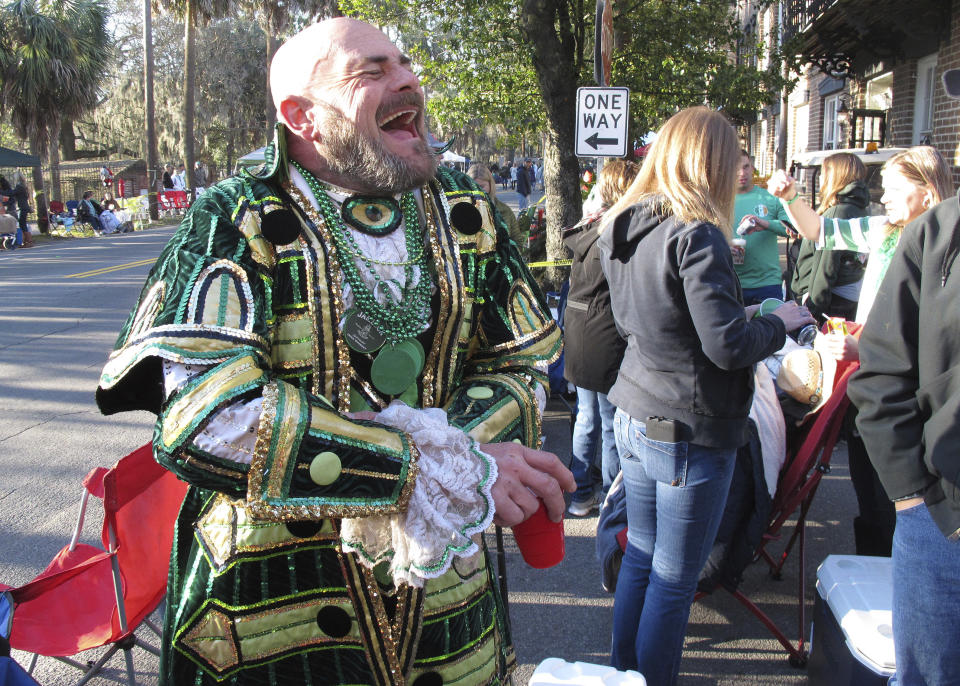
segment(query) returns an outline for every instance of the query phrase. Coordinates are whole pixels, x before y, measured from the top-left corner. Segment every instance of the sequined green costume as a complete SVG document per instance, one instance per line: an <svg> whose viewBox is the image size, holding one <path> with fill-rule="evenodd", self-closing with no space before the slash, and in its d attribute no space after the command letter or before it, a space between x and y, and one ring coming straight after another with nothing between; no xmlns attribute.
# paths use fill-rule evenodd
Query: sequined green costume
<svg viewBox="0 0 960 686"><path fill-rule="evenodd" d="M161 675L164 684L501 684L515 665L507 619L484 552L457 560L442 577L427 580L423 588L397 586L340 549L339 520L403 510L417 474L417 447L400 430L343 416L348 410L383 408L388 402L369 381L370 357L351 351L340 334L342 272L326 225L287 177L287 166L271 146L265 166L213 185L198 199L159 258L105 368L96 397L104 413L143 408L159 414L154 441L156 459L191 485L177 524L172 556ZM561 340L537 287L507 237L502 221L468 178L442 169L422 192L433 292L431 326L419 337L428 358L414 390L403 397L411 405L446 408L450 421L480 442L518 440L531 447L539 444L540 428L533 388L542 375L534 366L558 356ZM191 440L217 409L237 400L260 396L263 406L250 463L226 460L201 450ZM181 389L164 398L161 361L204 366ZM450 213L461 202L479 209L483 226L471 236L451 228ZM338 477L318 486L309 469L319 455L337 462ZM287 245L274 245L263 236L270 224L296 225L298 236ZM477 385L494 391L470 394Z"/></svg>

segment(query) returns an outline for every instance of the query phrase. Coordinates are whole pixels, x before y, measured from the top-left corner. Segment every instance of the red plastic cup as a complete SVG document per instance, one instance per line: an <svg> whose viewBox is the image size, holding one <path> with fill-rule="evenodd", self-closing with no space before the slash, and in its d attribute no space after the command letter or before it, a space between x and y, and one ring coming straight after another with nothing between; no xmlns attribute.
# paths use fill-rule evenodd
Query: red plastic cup
<svg viewBox="0 0 960 686"><path fill-rule="evenodd" d="M512 529L516 542L525 562L532 567L540 569L548 568L558 564L563 560L565 553L563 520L556 522L551 521L547 514L545 506L541 500L538 511L528 519Z"/></svg>

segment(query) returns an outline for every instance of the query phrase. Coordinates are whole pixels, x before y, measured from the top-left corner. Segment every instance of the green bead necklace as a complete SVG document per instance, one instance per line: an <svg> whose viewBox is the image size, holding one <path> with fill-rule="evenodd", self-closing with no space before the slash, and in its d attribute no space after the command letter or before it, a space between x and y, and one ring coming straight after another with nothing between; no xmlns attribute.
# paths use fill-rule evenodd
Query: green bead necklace
<svg viewBox="0 0 960 686"><path fill-rule="evenodd" d="M388 395L399 395L414 383L423 367L425 356L422 347L416 338L424 329L429 318L432 283L429 275L425 249L415 197L411 191L401 195L401 206L408 259L403 262L392 263L375 260L364 254L320 182L298 163L293 163L308 184L319 206L321 215L342 258L339 265L353 292L354 306L344 317L343 334L349 346L360 353L377 353L371 368L371 379L378 390ZM402 289L398 300L389 289L373 264L384 264L404 267L406 285ZM374 282L373 290L366 285L354 258L358 258L363 263ZM382 303L377 300L376 294L381 288L385 295ZM414 265L420 269L416 285L411 286L415 276Z"/></svg>

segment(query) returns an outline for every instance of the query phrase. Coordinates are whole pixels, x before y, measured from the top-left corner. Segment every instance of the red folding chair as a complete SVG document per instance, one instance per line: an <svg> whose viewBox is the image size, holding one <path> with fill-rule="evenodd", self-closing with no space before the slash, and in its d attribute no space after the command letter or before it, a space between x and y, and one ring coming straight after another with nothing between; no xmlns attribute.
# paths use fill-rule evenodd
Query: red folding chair
<svg viewBox="0 0 960 686"><path fill-rule="evenodd" d="M160 635L160 630L147 618L165 596L174 523L187 486L154 460L150 443L118 461L112 468L95 468L85 477L80 512L72 540L34 580L16 589L0 585L0 590L7 590L14 603L9 643L14 648L36 654L28 671L32 672L39 655L54 657L85 672L77 686L94 677L117 650L123 650L129 685L135 685L132 650L135 645L158 655L158 651L133 633L142 624ZM77 542L82 530L88 498L91 494L103 500L104 519L101 537L103 548ZM92 665L68 658L79 652L108 645L108 650Z"/></svg>
<svg viewBox="0 0 960 686"><path fill-rule="evenodd" d="M175 208L181 214L186 212L189 207L188 198L186 191L174 191L168 194L172 200Z"/></svg>
<svg viewBox="0 0 960 686"><path fill-rule="evenodd" d="M157 196L158 202L158 209L160 213L170 216L175 212L176 208L172 197L173 191L168 191L166 192L158 192Z"/></svg>
<svg viewBox="0 0 960 686"><path fill-rule="evenodd" d="M859 367L859 363L852 363L838 374L831 396L807 425L794 455L788 457L785 468L781 473L765 531L755 554L755 559L763 559L769 567L771 576L778 579L792 548L798 547L798 583L797 598L798 620L798 639L795 645L767 614L739 589L727 589L735 598L760 620L788 652L791 665L801 667L807 663L807 652L805 645L805 597L806 589L805 566L805 528L807 515L821 479L830 469L830 463L850 402L846 394L849 377ZM769 544L782 539L784 527L795 514L796 519L782 552L777 556L768 550ZM697 600L706 594L698 593Z"/></svg>

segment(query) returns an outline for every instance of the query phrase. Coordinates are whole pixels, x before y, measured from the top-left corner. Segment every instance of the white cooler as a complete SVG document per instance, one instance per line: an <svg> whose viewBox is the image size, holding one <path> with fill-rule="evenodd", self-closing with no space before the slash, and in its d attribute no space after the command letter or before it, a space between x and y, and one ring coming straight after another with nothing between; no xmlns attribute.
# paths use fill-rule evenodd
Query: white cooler
<svg viewBox="0 0 960 686"><path fill-rule="evenodd" d="M895 657L892 627L892 566L890 558L841 555L829 555L817 571L817 591L811 635L808 667L809 683L813 686L884 686L895 670Z"/></svg>
<svg viewBox="0 0 960 686"><path fill-rule="evenodd" d="M646 681L640 673L631 670L625 671L619 671L612 667L582 662L569 663L559 658L547 658L537 666L527 686L646 686Z"/></svg>

